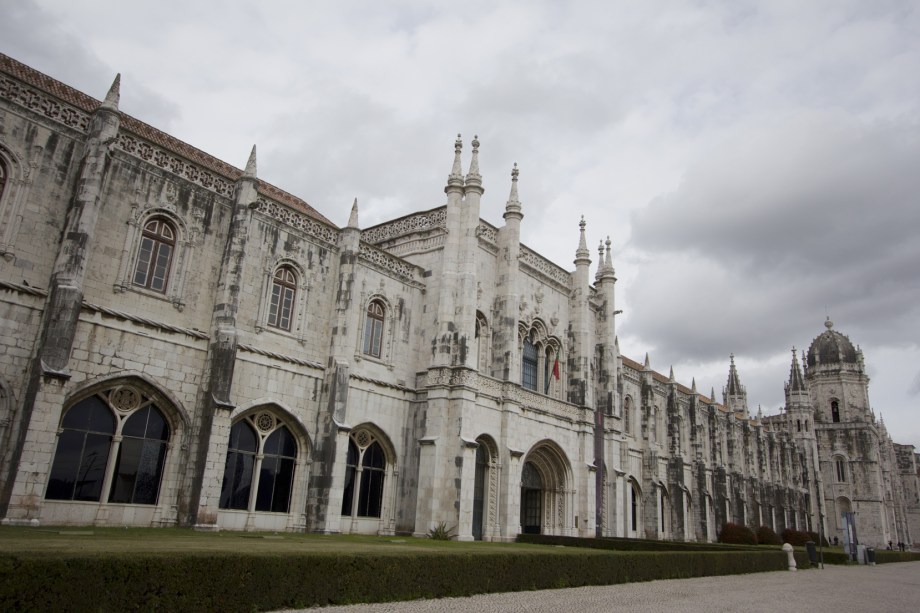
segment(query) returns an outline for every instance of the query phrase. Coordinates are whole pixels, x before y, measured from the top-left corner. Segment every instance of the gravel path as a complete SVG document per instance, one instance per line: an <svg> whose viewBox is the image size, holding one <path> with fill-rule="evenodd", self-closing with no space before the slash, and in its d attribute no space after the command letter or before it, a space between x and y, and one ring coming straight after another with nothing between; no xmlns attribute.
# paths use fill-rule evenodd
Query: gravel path
<svg viewBox="0 0 920 613"><path fill-rule="evenodd" d="M687 611L714 612L788 612L829 613L875 611L915 613L920 610L920 561L873 566L826 566L824 570L789 571L692 579L670 580L607 586L479 595L473 597L331 607L308 610L326 613L410 613L475 612L492 613L520 611L549 613L631 611L675 613Z"/></svg>

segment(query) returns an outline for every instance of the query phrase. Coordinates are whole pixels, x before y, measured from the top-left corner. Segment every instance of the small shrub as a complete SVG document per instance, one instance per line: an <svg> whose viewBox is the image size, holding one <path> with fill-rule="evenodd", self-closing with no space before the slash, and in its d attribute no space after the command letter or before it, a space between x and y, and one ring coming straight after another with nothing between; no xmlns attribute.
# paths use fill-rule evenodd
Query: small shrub
<svg viewBox="0 0 920 613"><path fill-rule="evenodd" d="M757 539L753 531L745 526L731 523L727 523L723 527L719 534L718 540L722 543L753 545L757 545Z"/></svg>
<svg viewBox="0 0 920 613"><path fill-rule="evenodd" d="M453 537L452 532L453 528L448 528L446 522L442 521L427 533L428 538L435 540L449 540Z"/></svg>
<svg viewBox="0 0 920 613"><path fill-rule="evenodd" d="M767 526L761 526L757 529L756 536L758 544L765 545L782 545L783 543L779 536L775 532L773 529Z"/></svg>
<svg viewBox="0 0 920 613"><path fill-rule="evenodd" d="M781 533L782 541L794 546L805 546L805 543L811 539L808 533L787 528Z"/></svg>
<svg viewBox="0 0 920 613"><path fill-rule="evenodd" d="M808 536L811 541L817 544L819 541L819 537L818 533L814 532L807 532ZM824 547L830 547L829 543L826 537L821 538L821 545Z"/></svg>

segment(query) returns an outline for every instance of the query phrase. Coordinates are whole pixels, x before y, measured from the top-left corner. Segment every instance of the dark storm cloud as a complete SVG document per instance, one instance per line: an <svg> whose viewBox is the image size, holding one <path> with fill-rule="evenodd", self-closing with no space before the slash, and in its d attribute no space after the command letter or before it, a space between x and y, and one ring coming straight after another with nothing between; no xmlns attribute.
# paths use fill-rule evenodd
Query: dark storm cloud
<svg viewBox="0 0 920 613"><path fill-rule="evenodd" d="M85 41L66 28L66 23L55 13L30 0L6 3L0 23L0 51L9 54L15 59L66 83L100 100L104 97L117 73L122 71L121 109L161 129L168 130L170 123L179 115L178 106L147 87L138 79L140 75L126 72L128 66L119 66L119 57L108 58L110 63L102 61L90 48Z"/></svg>
<svg viewBox="0 0 920 613"><path fill-rule="evenodd" d="M920 224L920 175L914 170L920 155L920 124L913 119L867 121L840 113L805 113L765 120L762 126L741 130L689 168L678 189L634 213L632 247L653 255L653 264L634 281L630 302L645 305L628 320L631 331L654 344L666 344L678 358L715 356L724 353L731 344L760 357L776 351L776 343L802 337L826 311L834 318L856 322L849 332L875 342L918 342L917 334L905 339L903 332L917 316L920 303L920 279L916 271L920 246L914 235Z"/></svg>

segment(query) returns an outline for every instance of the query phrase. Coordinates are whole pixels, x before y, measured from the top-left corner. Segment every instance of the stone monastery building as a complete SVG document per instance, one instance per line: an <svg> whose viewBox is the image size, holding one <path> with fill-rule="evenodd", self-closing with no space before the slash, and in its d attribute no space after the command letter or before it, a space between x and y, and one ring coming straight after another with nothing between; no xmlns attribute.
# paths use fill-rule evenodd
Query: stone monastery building
<svg viewBox="0 0 920 613"><path fill-rule="evenodd" d="M594 253L587 248L585 222L570 227L575 269L556 265L519 241L523 215L514 168L503 220L498 226L480 219L479 141L472 139L466 161L460 138L445 154L445 204L364 229L355 204L347 227L337 227L307 203L257 177L255 149L242 171L119 111L119 79L101 102L0 54L0 516L5 524L63 524L423 535L443 521L461 539L509 540L523 533L713 541L725 522L819 531L842 538L848 516L862 544L920 540L916 453L912 447L894 444L870 408L863 355L829 323L800 360L793 350L785 409L774 417L752 416L733 359L720 401L619 353L616 337L615 277L609 240Z"/></svg>

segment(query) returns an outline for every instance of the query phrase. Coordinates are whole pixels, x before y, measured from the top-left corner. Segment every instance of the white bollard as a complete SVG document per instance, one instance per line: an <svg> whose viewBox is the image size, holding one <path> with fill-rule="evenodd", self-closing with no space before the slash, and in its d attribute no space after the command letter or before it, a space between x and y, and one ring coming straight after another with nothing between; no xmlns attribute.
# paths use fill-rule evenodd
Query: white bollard
<svg viewBox="0 0 920 613"><path fill-rule="evenodd" d="M797 564L794 558L793 552L793 548L790 544L786 543L782 546L782 550L787 553L789 569L788 570L793 572L797 571Z"/></svg>

